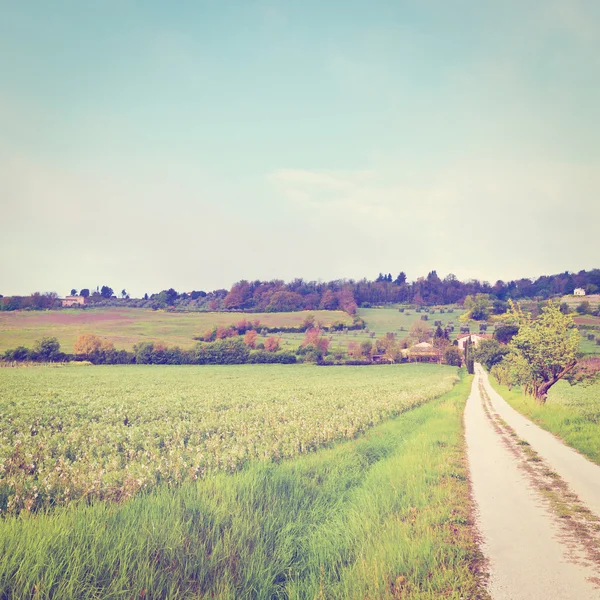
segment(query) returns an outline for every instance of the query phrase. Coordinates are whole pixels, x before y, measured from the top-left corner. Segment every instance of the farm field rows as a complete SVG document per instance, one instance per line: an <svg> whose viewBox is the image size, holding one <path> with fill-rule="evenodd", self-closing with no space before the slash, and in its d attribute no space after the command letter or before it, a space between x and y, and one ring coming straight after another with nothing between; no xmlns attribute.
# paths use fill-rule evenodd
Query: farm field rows
<svg viewBox="0 0 600 600"><path fill-rule="evenodd" d="M432 365L384 365L372 367L331 368L311 366L248 365L209 367L178 367L137 365L97 367L74 366L0 369L0 410L6 417L1 424L0 451L1 476L0 505L3 513L67 504L74 500L99 498L119 501L160 484L175 485L218 471L235 472L251 461L276 461L313 451L342 439L353 439L374 425L448 391L456 380L457 368Z"/></svg>
<svg viewBox="0 0 600 600"><path fill-rule="evenodd" d="M131 308L101 308L84 310L70 309L55 311L26 311L0 312L0 351L22 345L30 348L36 339L46 336L58 337L62 351L71 352L75 341L80 334L89 333L99 336L113 342L118 349L132 350L134 344L140 342L160 342L169 346L178 345L183 348L191 348L197 343L192 339L215 326L229 326L244 318L252 321L259 320L264 326L294 326L302 323L309 311L282 313L229 313L193 312L187 313L156 311ZM336 321L352 324L352 318L344 311L310 311L316 320L328 325Z"/></svg>
<svg viewBox="0 0 600 600"><path fill-rule="evenodd" d="M235 474L217 473L173 487L164 482L122 504L98 500L55 508L22 518L11 516L0 520L3 559L0 563L0 596L5 597L59 597L66 600L106 597L147 598L288 598L293 599L336 598L486 598L480 573L481 561L471 520L461 416L472 378L466 377L441 397L371 428L358 437L309 454L280 462L255 460ZM327 402L353 405L352 389L363 381L358 397L376 407L380 395L389 400L392 387L397 388L402 408L424 381L437 383L438 391L448 387L456 377L456 369L422 366L335 370L350 378L348 387L326 368L289 367L274 376L279 386L289 380L287 403L314 406L314 393L327 391L316 384L316 374L332 394ZM244 368L194 369L173 366L169 371L182 374L187 386L202 373L221 390L221 415L252 398L231 398L232 384L248 380ZM24 387L29 398L56 390L58 404L63 390L74 390L71 370L57 368L44 389L36 375ZM150 393L159 391L152 369L172 385L177 381L160 368L134 369L141 377L121 389L109 378L113 392L133 393L134 382ZM79 369L83 378L103 368ZM178 429L173 418L166 421L168 430ZM33 369L12 371L28 378ZM175 390L170 398L175 403L182 390ZM94 383L106 390L102 375ZM280 398L270 409L276 417ZM261 393L273 400L268 385ZM63 375L66 387L56 384ZM79 397L70 403L83 404Z"/></svg>

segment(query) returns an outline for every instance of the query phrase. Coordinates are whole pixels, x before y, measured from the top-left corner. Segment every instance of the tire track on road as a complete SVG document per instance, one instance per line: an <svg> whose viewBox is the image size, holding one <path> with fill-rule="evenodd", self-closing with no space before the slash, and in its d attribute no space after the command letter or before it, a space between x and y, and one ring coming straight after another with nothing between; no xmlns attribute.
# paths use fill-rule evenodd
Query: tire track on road
<svg viewBox="0 0 600 600"><path fill-rule="evenodd" d="M473 493L479 529L483 539L482 550L487 559L490 573L488 589L494 600L552 600L600 600L600 557L599 520L593 512L586 509L565 483L525 440L520 439L497 413L486 390L487 376L479 365L465 412L465 427Z"/></svg>

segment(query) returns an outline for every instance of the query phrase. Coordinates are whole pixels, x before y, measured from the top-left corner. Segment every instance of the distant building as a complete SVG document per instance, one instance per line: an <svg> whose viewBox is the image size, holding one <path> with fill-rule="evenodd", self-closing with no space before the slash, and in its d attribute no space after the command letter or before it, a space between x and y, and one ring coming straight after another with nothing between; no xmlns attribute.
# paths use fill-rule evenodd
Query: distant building
<svg viewBox="0 0 600 600"><path fill-rule="evenodd" d="M78 306L82 306L87 304L87 298L82 296L68 296L61 300L62 306L65 307Z"/></svg>
<svg viewBox="0 0 600 600"><path fill-rule="evenodd" d="M574 293L575 296L585 296L586 294L585 290L582 288L575 288Z"/></svg>
<svg viewBox="0 0 600 600"><path fill-rule="evenodd" d="M464 349L468 339L470 339L473 345L477 346L481 340L486 339L490 339L494 338L492 334L473 333L469 334L461 334L457 337L457 341L459 349L464 351Z"/></svg>
<svg viewBox="0 0 600 600"><path fill-rule="evenodd" d="M422 342L413 346L408 349L408 358L410 362L439 362L441 359L441 354L439 350L430 343L426 342Z"/></svg>

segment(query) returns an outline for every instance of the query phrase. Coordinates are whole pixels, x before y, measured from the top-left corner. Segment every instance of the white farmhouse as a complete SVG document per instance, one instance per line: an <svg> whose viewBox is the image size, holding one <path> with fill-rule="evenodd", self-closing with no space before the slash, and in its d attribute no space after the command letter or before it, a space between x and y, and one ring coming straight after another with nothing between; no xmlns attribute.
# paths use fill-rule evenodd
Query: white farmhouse
<svg viewBox="0 0 600 600"><path fill-rule="evenodd" d="M582 288L575 288L574 291L574 295L577 296L585 296L586 293L584 289Z"/></svg>

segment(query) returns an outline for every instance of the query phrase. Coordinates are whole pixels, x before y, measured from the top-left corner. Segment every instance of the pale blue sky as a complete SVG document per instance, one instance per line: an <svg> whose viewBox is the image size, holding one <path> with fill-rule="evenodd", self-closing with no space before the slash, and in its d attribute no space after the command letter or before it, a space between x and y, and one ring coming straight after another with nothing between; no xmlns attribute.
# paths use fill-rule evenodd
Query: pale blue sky
<svg viewBox="0 0 600 600"><path fill-rule="evenodd" d="M600 266L600 4L597 0L325 2L225 1L168 2L126 1L0 2L0 294L59 291L105 284L140 294L173 286L179 290L225 288L238 279L374 277L380 271L406 271L411 280L432 270L491 281Z"/></svg>

